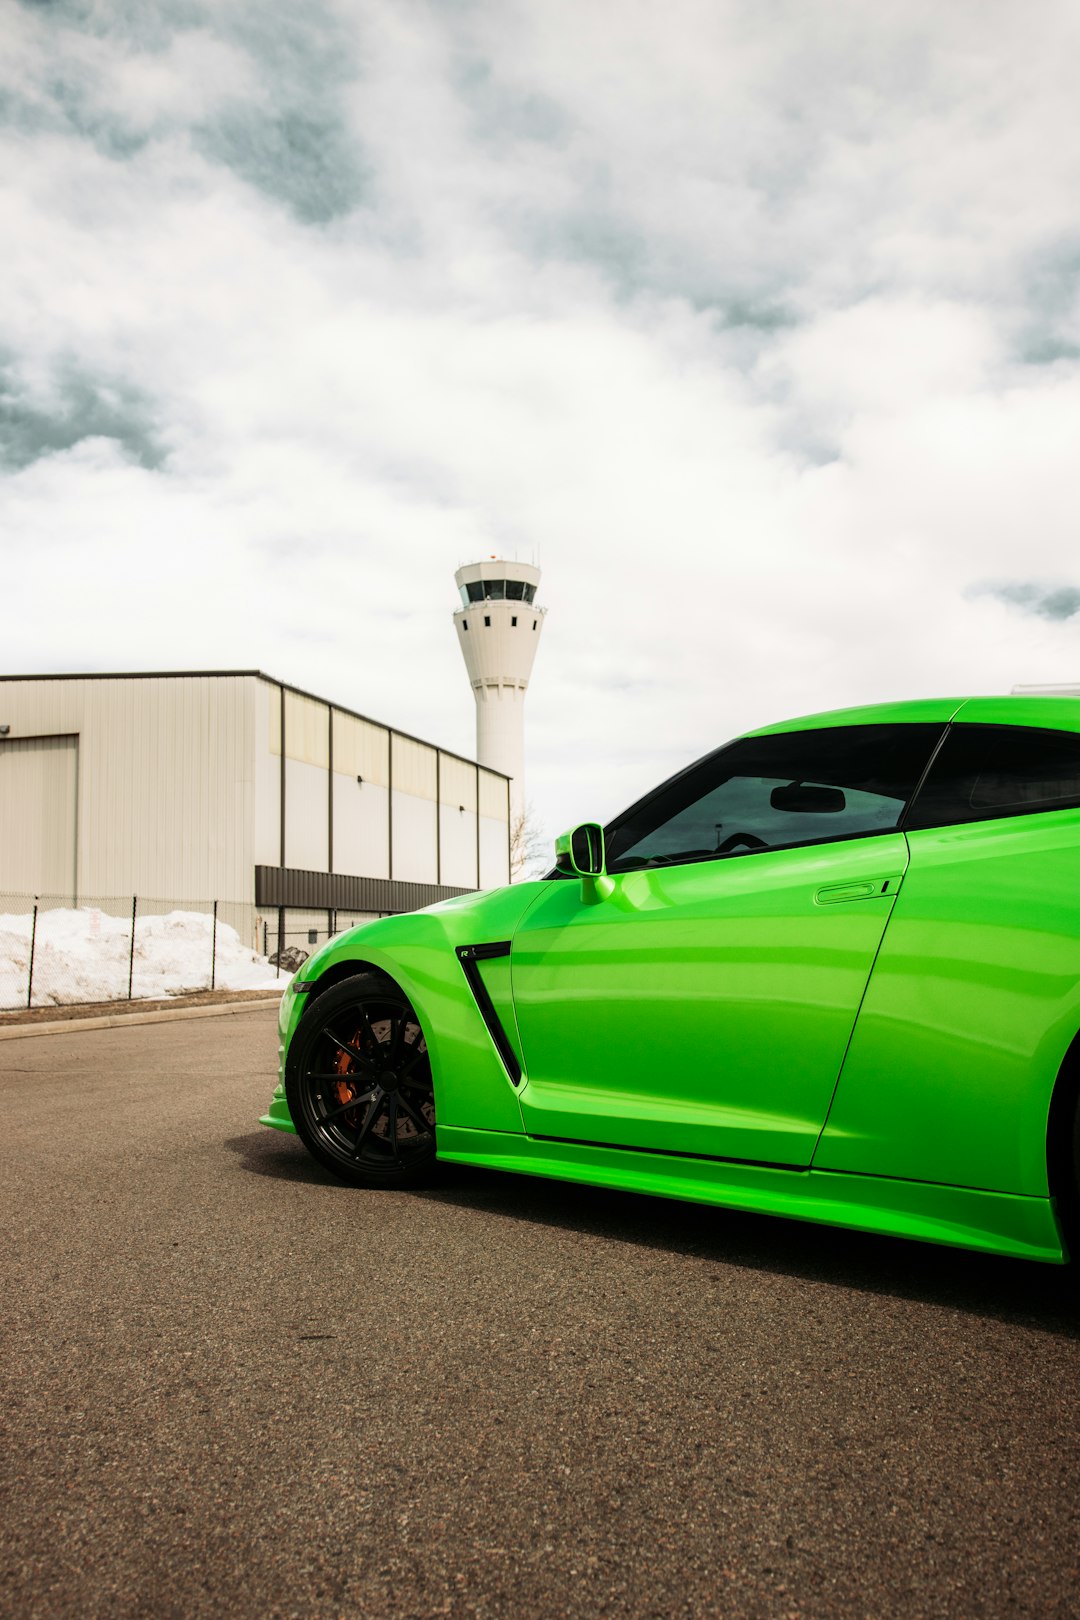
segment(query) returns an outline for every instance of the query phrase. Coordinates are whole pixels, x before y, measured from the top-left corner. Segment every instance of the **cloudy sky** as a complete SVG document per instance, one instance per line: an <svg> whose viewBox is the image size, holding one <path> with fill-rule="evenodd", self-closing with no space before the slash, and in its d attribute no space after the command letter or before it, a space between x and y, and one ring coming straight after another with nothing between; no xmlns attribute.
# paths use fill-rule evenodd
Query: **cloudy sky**
<svg viewBox="0 0 1080 1620"><path fill-rule="evenodd" d="M253 666L465 753L474 752L472 701L451 624L456 565L493 552L540 562L548 615L527 706L528 793L545 834L619 805L721 739L781 716L901 695L1008 690L1015 682L1080 679L1080 136L1075 83L1080 14L1073 0L955 0L871 6L857 0L449 0L0 0L0 669L11 672Z"/></svg>

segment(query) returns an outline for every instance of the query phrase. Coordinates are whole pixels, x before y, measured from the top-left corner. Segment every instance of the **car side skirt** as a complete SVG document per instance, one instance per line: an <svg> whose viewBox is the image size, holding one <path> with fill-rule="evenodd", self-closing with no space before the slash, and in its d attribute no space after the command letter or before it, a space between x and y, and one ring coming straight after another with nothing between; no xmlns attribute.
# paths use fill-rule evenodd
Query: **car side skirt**
<svg viewBox="0 0 1080 1620"><path fill-rule="evenodd" d="M1066 1263L1068 1257L1051 1199L833 1171L795 1170L520 1136L507 1133L440 1125L437 1130L439 1159L843 1227L1056 1264Z"/></svg>

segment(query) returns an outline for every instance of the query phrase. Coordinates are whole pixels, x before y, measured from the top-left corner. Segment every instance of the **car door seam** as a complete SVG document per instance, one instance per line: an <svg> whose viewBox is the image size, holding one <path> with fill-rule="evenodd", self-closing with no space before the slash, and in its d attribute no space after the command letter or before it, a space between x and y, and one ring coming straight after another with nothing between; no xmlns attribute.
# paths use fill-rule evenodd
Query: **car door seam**
<svg viewBox="0 0 1080 1620"><path fill-rule="evenodd" d="M812 1169L823 1136L827 1128L849 1053L879 957L895 912L895 902L902 889L911 861L911 849L906 834L901 831L900 835L904 840L907 857L896 888L893 893L888 916L878 941L849 1032L825 1114L809 1159L808 1167Z"/></svg>

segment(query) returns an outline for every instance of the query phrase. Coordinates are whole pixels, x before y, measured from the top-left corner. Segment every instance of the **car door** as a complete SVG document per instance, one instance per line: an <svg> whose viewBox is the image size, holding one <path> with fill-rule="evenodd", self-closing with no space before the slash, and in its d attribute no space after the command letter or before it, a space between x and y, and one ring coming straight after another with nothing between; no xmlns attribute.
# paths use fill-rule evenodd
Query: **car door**
<svg viewBox="0 0 1080 1620"><path fill-rule="evenodd" d="M1048 1106L1059 1071L1080 1024L1080 706L1075 699L973 699L960 710L905 821L911 864L869 985L813 1167L1043 1196L1047 1190ZM1052 1148L1071 1146L1066 1119Z"/></svg>
<svg viewBox="0 0 1080 1620"><path fill-rule="evenodd" d="M511 963L515 1010L527 1077L520 1098L525 1130L533 1136L792 1166L807 1166L825 1117L871 967L905 870L908 852L897 824L943 728L940 723L830 727L740 739L670 781L607 828L609 882L555 881L525 917L513 940Z"/></svg>

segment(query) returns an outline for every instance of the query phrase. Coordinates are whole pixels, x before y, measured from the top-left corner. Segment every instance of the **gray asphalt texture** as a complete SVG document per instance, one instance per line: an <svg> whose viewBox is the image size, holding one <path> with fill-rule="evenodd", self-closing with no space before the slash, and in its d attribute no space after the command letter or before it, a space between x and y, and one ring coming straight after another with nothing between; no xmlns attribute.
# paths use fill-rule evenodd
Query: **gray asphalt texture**
<svg viewBox="0 0 1080 1620"><path fill-rule="evenodd" d="M0 1049L0 1092L5 1106L2 1601L11 1616L752 1615L771 1616L1076 1615L1080 1610L1080 1306L1069 1271L531 1179L451 1168L425 1193L365 1193L333 1184L296 1141L256 1125L274 1084L274 1013L263 1009L233 1017L11 1040Z"/></svg>

